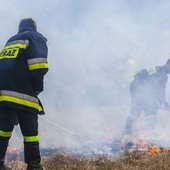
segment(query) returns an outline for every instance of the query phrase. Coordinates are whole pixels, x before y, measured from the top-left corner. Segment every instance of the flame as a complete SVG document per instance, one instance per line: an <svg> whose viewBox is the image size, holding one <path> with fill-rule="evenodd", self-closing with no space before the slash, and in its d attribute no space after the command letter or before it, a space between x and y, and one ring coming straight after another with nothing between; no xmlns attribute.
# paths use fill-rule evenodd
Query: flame
<svg viewBox="0 0 170 170"><path fill-rule="evenodd" d="M150 155L160 154L160 153L164 152L164 149L161 147L156 146L149 142L150 141L145 140L141 140L134 136L126 136L122 141L123 150L127 151L128 150L132 151L132 152L136 150L139 150L137 151L148 153ZM130 146L130 149L127 147Z"/></svg>
<svg viewBox="0 0 170 170"><path fill-rule="evenodd" d="M151 155L156 154L160 154L162 151L162 149L158 147L154 146L150 148L149 147L148 154Z"/></svg>

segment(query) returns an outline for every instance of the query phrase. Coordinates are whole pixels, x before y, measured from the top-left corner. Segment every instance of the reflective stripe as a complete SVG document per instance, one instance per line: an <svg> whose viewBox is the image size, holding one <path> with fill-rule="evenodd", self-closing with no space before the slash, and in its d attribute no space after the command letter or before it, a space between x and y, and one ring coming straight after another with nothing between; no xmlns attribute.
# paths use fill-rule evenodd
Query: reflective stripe
<svg viewBox="0 0 170 170"><path fill-rule="evenodd" d="M33 70L40 69L48 68L48 63L38 63L36 64L32 64L28 66L29 68L29 70Z"/></svg>
<svg viewBox="0 0 170 170"><path fill-rule="evenodd" d="M38 99L34 97L21 93L12 91L5 90L1 90L0 93L0 95L3 95L16 97L28 100L33 102L38 103Z"/></svg>
<svg viewBox="0 0 170 170"><path fill-rule="evenodd" d="M0 136L3 137L11 137L12 136L12 132L7 132L0 130Z"/></svg>
<svg viewBox="0 0 170 170"><path fill-rule="evenodd" d="M31 59L27 60L28 64L42 63L47 63L47 58L33 58L35 59Z"/></svg>
<svg viewBox="0 0 170 170"><path fill-rule="evenodd" d="M32 108L39 110L37 111L42 111L42 107L40 106L37 98L31 96L16 92L3 90L1 91L0 92L0 102L3 101L11 102L22 105Z"/></svg>
<svg viewBox="0 0 170 170"><path fill-rule="evenodd" d="M9 42L5 45L8 46L12 44L24 44L29 45L29 40L16 40L14 41Z"/></svg>
<svg viewBox="0 0 170 170"><path fill-rule="evenodd" d="M6 46L5 46L4 50L8 49L11 48L9 49L14 48L21 48L26 49L28 45L27 44L23 44L17 43L19 44L13 44Z"/></svg>
<svg viewBox="0 0 170 170"><path fill-rule="evenodd" d="M30 59L27 61L28 63L29 70L33 70L40 69L48 68L47 58L33 58L35 59Z"/></svg>
<svg viewBox="0 0 170 170"><path fill-rule="evenodd" d="M147 71L149 75L151 75L155 73L156 73L156 67L153 66L148 68L147 67Z"/></svg>
<svg viewBox="0 0 170 170"><path fill-rule="evenodd" d="M5 101L11 102L22 105L32 108L39 110L37 111L42 111L42 108L39 104L35 103L22 99L16 98L17 97L5 96L0 96L0 102Z"/></svg>
<svg viewBox="0 0 170 170"><path fill-rule="evenodd" d="M36 136L24 136L24 142L37 142L39 139L38 135Z"/></svg>

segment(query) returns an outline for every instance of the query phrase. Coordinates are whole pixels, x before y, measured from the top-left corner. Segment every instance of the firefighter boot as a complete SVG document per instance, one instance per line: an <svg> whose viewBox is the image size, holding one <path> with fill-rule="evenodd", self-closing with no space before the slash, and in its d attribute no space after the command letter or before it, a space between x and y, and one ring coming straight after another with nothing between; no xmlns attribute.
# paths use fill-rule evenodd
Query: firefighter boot
<svg viewBox="0 0 170 170"><path fill-rule="evenodd" d="M8 143L9 139L7 138L0 137L0 170L8 170L9 168L4 165L4 160L6 152L8 145Z"/></svg>
<svg viewBox="0 0 170 170"><path fill-rule="evenodd" d="M27 164L27 170L45 170L40 163L41 161L40 151L39 148L39 144L38 142L34 143L26 143L25 141L24 146L25 161Z"/></svg>

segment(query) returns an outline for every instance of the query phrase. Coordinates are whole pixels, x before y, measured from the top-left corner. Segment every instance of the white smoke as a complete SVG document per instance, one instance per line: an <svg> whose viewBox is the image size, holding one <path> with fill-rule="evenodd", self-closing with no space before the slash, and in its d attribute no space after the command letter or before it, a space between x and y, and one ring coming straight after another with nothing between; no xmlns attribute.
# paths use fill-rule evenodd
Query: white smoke
<svg viewBox="0 0 170 170"><path fill-rule="evenodd" d="M37 0L21 1L23 0L7 1L1 1L0 12L1 20L0 24L1 34L1 40L0 45L2 48L8 38L17 32L18 23L23 18L32 17L37 23L38 29L48 40L50 70L45 78L44 91L40 96L46 112L44 118L81 136L86 137L94 141L103 138L109 134L115 135L122 129L130 109L130 104L129 85L132 75L137 71L145 67L152 65L164 65L170 54L170 24L169 20L170 10L169 12L170 2L167 0L163 1L159 0L128 0L88 0L84 1L76 0ZM40 132L42 145L66 145L71 143L74 136L40 119ZM169 125L167 124L160 128L166 139L170 141ZM168 115L159 113L158 118L163 119ZM167 100L169 100L170 90L167 85Z"/></svg>

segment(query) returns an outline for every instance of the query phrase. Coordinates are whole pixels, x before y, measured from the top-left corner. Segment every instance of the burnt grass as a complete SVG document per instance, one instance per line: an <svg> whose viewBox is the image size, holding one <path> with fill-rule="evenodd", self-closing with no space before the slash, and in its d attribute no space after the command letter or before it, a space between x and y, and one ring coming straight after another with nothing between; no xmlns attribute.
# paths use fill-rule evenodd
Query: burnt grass
<svg viewBox="0 0 170 170"><path fill-rule="evenodd" d="M104 155L102 156L95 156L92 158L83 157L79 156L79 157L67 154L58 154L50 156L43 156L42 161L42 165L48 170L170 170L170 150L167 150L160 153L154 154L149 154L146 152L135 151L131 152L124 152L126 153L122 156L118 156L113 158L110 158ZM12 170L23 170L26 168L24 163L20 161L15 161L10 163L12 167Z"/></svg>

